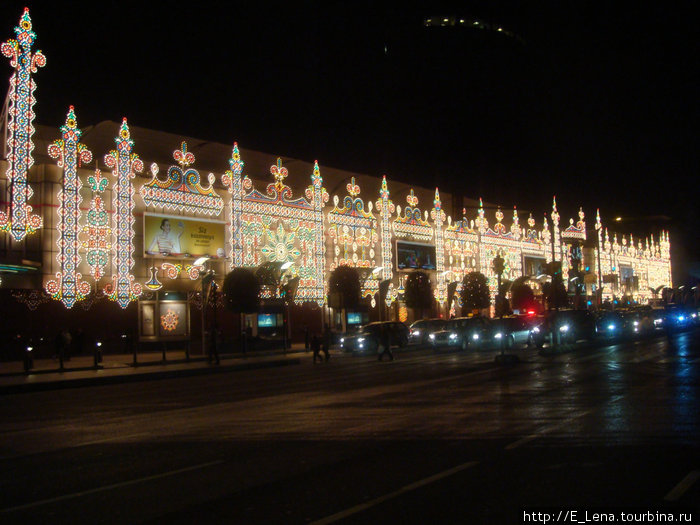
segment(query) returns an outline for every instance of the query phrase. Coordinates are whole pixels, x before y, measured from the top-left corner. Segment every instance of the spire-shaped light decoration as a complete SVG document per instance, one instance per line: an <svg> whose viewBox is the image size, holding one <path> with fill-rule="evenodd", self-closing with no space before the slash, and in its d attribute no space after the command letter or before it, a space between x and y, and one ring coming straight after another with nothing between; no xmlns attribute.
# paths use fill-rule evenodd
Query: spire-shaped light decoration
<svg viewBox="0 0 700 525"><path fill-rule="evenodd" d="M514 206L513 217L513 222L510 229L514 239L519 241L521 234L521 228L519 223L519 219L517 211L517 207Z"/></svg>
<svg viewBox="0 0 700 525"><path fill-rule="evenodd" d="M11 201L9 214L0 210L0 231L10 232L15 241L21 241L26 235L34 232L42 227L43 222L40 216L32 213L32 207L27 203L34 193L28 183L28 173L34 162L32 155L34 147L32 139L34 133L33 122L35 115L33 109L35 103L34 92L37 86L30 75L46 64L46 58L39 50L33 55L31 49L36 35L32 30L32 24L27 7L24 12L15 31L18 40L11 39L1 45L1 50L4 56L10 58L10 64L15 70L11 77L8 95L7 142L9 149L7 159L9 167L6 173L11 187Z"/></svg>
<svg viewBox="0 0 700 525"><path fill-rule="evenodd" d="M382 256L382 279L385 280L391 279L393 274L392 269L393 265L392 258L392 246L390 222L390 218L395 210L395 206L391 199L387 184L386 175L383 175L380 193L380 198L376 203L377 210L380 212L381 236ZM387 293L387 305L392 301Z"/></svg>
<svg viewBox="0 0 700 525"><path fill-rule="evenodd" d="M230 170L226 171L222 177L222 184L226 187L231 195L232 193L230 219L230 246L231 268L242 266L242 252L243 242L240 236L241 224L240 217L242 206L243 191L241 177L244 163L241 159L238 144L234 142L232 155L229 160Z"/></svg>
<svg viewBox="0 0 700 525"><path fill-rule="evenodd" d="M78 128L73 106L70 106L64 126L61 127L62 137L49 146L48 152L51 157L57 159L58 166L64 168L63 187L58 194L58 201L57 244L59 249L56 258L61 270L56 273L56 280L49 281L46 286L47 292L56 300L62 301L67 308L72 308L76 302L82 300L90 291L89 284L81 280L82 276L77 270L81 259L79 252L80 243L78 238L79 230L81 196L80 191L82 185L76 171L82 162L89 163L92 159L92 153L79 141L82 133Z"/></svg>
<svg viewBox="0 0 700 525"><path fill-rule="evenodd" d="M88 184L93 191L93 195L87 215L87 223L82 230L83 236L82 245L86 252L86 259L91 269L91 273L95 281L99 281L105 274L105 268L108 262L111 249L111 228L109 215L105 209L102 194L105 190L108 183L107 178L102 177L100 169L95 169L94 174L88 177Z"/></svg>
<svg viewBox="0 0 700 525"><path fill-rule="evenodd" d="M314 261L315 275L307 281L307 288L301 290L300 297L316 301L319 306L323 306L327 292L327 281L325 277L325 252L324 239L323 208L325 204L329 200L329 196L323 185L323 180L321 176L318 161L315 159L313 171L311 177L312 184L306 189L306 196L313 208L314 243L314 252L311 260Z"/></svg>
<svg viewBox="0 0 700 525"><path fill-rule="evenodd" d="M480 196L479 203L478 216L475 222L478 232L483 235L488 227L488 221L485 217L485 213L482 199Z"/></svg>
<svg viewBox="0 0 700 525"><path fill-rule="evenodd" d="M115 179L113 204L114 212L114 250L117 273L112 276L112 282L105 287L105 293L110 299L115 301L124 309L141 294L141 285L134 282L134 277L130 272L134 264L133 254L134 248L134 232L133 228L134 220L134 190L131 179L135 176L134 172L142 172L143 164L138 155L132 152L134 142L131 140L126 118L124 118L120 129L119 136L114 139L118 148L105 156L105 164L112 169Z"/></svg>
<svg viewBox="0 0 700 525"><path fill-rule="evenodd" d="M446 215L442 209L440 197L438 188L436 186L434 202L434 207L431 213L431 217L434 223L435 235L436 262L437 282L437 286L434 293L437 300L440 304L444 304L447 300L447 288L445 270L444 245L444 236L443 225L446 219Z"/></svg>

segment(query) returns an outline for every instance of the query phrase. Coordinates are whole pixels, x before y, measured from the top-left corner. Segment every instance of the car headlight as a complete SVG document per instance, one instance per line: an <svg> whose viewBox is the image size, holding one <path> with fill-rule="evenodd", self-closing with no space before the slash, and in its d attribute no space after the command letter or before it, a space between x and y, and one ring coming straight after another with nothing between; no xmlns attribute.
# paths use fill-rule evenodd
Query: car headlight
<svg viewBox="0 0 700 525"><path fill-rule="evenodd" d="M690 315L694 318L697 318L697 313L694 313Z"/></svg>
<svg viewBox="0 0 700 525"><path fill-rule="evenodd" d="M479 339L479 335L478 333L474 333L472 336L473 341L474 340L478 340Z"/></svg>
<svg viewBox="0 0 700 525"><path fill-rule="evenodd" d="M344 344L345 339L343 337L342 339L341 337L340 342L341 345Z"/></svg>
<svg viewBox="0 0 700 525"><path fill-rule="evenodd" d="M569 330L569 324L560 326L559 330L562 332L568 332Z"/></svg>
<svg viewBox="0 0 700 525"><path fill-rule="evenodd" d="M532 331L534 332L532 333L536 333L536 334L540 332L540 331L539 327L534 327Z"/></svg>
<svg viewBox="0 0 700 525"><path fill-rule="evenodd" d="M435 334L431 334L433 333L429 334L429 338L432 340L436 339L435 338Z"/></svg>
<svg viewBox="0 0 700 525"><path fill-rule="evenodd" d="M362 338L358 338L358 343L360 343L360 344L364 342L365 340L365 338L361 337Z"/></svg>
<svg viewBox="0 0 700 525"><path fill-rule="evenodd" d="M679 315L678 318L678 320L682 322L683 320L684 322L685 318L683 315Z"/></svg>
<svg viewBox="0 0 700 525"><path fill-rule="evenodd" d="M417 336L419 336L421 332L419 331L421 330L414 330L412 333L412 335Z"/></svg>
<svg viewBox="0 0 700 525"><path fill-rule="evenodd" d="M615 325L613 324L609 324L607 328L609 329L607 330L614 331L615 329Z"/></svg>
<svg viewBox="0 0 700 525"><path fill-rule="evenodd" d="M449 338L452 339L456 339L458 337L456 333L450 333Z"/></svg>
<svg viewBox="0 0 700 525"><path fill-rule="evenodd" d="M636 319L633 323L635 327L639 325L639 321L636 321Z"/></svg>
<svg viewBox="0 0 700 525"><path fill-rule="evenodd" d="M663 324L663 319L659 318L660 319L654 319L654 324L656 325Z"/></svg>
<svg viewBox="0 0 700 525"><path fill-rule="evenodd" d="M501 339L502 337L502 333L498 332L500 333L496 333L494 337L497 339Z"/></svg>

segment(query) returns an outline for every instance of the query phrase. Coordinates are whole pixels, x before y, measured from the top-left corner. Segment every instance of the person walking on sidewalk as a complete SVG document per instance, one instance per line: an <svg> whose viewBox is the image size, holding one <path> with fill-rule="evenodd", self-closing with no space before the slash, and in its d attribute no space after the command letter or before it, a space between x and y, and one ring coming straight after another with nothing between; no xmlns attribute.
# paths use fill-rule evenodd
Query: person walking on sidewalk
<svg viewBox="0 0 700 525"><path fill-rule="evenodd" d="M321 346L321 342L317 334L315 332L311 339L311 349L313 353L313 363L316 364L317 360L322 363L322 359L320 354Z"/></svg>
<svg viewBox="0 0 700 525"><path fill-rule="evenodd" d="M389 329L385 326L384 326L381 334L381 338L380 342L382 349L378 356L378 361L383 361L384 354L387 354L391 362L394 358L391 349L391 333Z"/></svg>
<svg viewBox="0 0 700 525"><path fill-rule="evenodd" d="M330 359L329 349L331 344L331 340L332 336L329 326L326 324L323 336L323 345L322 350L324 354L326 363Z"/></svg>

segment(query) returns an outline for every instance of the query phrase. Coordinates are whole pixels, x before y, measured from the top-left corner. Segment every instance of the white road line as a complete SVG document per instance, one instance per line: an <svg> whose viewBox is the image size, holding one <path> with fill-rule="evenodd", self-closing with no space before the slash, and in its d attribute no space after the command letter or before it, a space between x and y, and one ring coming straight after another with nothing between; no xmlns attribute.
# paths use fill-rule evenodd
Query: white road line
<svg viewBox="0 0 700 525"><path fill-rule="evenodd" d="M664 498L665 501L676 501L681 498L686 491L700 478L700 470L692 471L671 490Z"/></svg>
<svg viewBox="0 0 700 525"><path fill-rule="evenodd" d="M349 516L363 511L384 502L416 489L452 475L477 465L479 461L472 461L457 466L405 486L393 492L364 503L355 506L317 521L311 523L310 525L324 525L336 522Z"/></svg>
<svg viewBox="0 0 700 525"><path fill-rule="evenodd" d="M136 484L163 478L191 471L205 468L223 463L223 459L210 462L158 474L146 477L114 484L66 495L34 502L9 508L1 509L0 513L7 513L22 510L76 498L92 494L111 490Z"/></svg>
<svg viewBox="0 0 700 525"><path fill-rule="evenodd" d="M532 434L510 444L505 447L506 450L512 450L532 441L548 433L568 425L575 420L591 413L594 409L581 412L557 424L546 427Z"/></svg>

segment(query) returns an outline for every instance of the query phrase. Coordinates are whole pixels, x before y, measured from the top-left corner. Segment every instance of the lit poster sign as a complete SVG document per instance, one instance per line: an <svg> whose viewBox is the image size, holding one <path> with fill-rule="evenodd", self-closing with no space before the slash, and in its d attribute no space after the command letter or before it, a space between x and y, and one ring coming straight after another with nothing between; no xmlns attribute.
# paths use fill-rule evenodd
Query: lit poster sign
<svg viewBox="0 0 700 525"><path fill-rule="evenodd" d="M146 256L193 257L208 256L212 258L225 258L225 228L223 222L195 219L178 216L173 216L150 214L144 214L144 251Z"/></svg>

